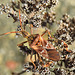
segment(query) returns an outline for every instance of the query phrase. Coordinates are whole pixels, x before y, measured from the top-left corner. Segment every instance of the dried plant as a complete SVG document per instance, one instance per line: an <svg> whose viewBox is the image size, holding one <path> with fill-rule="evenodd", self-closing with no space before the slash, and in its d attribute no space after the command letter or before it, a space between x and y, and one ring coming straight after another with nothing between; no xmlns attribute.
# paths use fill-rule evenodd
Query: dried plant
<svg viewBox="0 0 75 75"><path fill-rule="evenodd" d="M34 29L38 27L38 28L43 27L44 27L49 30L49 27L55 23L58 22L56 23L60 26L58 28L52 37L49 35L47 36L49 36L47 41L44 40L41 35L39 35L41 39L42 37L43 42L40 39L36 44L37 47L38 45L38 50L40 51L37 51L36 48L32 49L33 48L28 48L28 46L25 46L23 43L17 46L19 47L21 52L24 52L22 53L29 55L27 54L32 54L32 50L33 51L33 55L38 55L38 59L33 62L28 62L24 64L24 69L23 71L19 73L14 73L13 71L12 75L20 75L24 73L25 72L33 71L33 75L39 74L42 75L51 75L51 71L52 72L56 75L74 75L75 73L75 67L74 69L75 63L75 54L74 50L71 50L67 47L72 44L71 43L75 41L75 17L71 18L68 16L70 15L64 14L62 17L59 21L56 21L56 13L55 13L53 9L54 9L54 6L55 8L58 2L58 0L21 0L15 1L13 0L9 3L11 4L3 5L5 4L0 4L0 13L3 14L1 13L5 13L9 16L7 17L12 17L14 21L13 23L21 21L20 22L20 26L19 24L15 32L13 32L17 34L15 35L19 35L25 37L26 37L25 33L26 34L29 32L25 32L26 28L27 25L28 27L28 25L33 27ZM51 59L47 60L41 52L40 50L44 51L42 49L42 48L45 49L45 50L48 55L48 57L51 57L49 56L54 53L55 53L55 56L54 56L52 55L52 60ZM35 42L35 41L38 36L32 36L32 39L30 39L31 44ZM58 59L58 55L56 54L59 54L54 52L58 52L59 52L60 56L59 61L57 59ZM12 32L7 32L9 33L1 34L0 36L3 35L11 33ZM39 46L40 40L41 42L41 47L39 47L38 44ZM56 61L53 60L56 56ZM48 51L51 50L52 50L52 53L50 52ZM47 32L45 31L42 35ZM22 26L23 28L25 30L22 30ZM42 55L42 56L39 54L40 52ZM39 58L40 56L41 60L39 60ZM58 65L57 66L57 67L54 66ZM51 53L50 55L49 53L50 53ZM36 65L36 69L35 67ZM20 33L17 33L18 32ZM53 63L50 63L51 62Z"/></svg>

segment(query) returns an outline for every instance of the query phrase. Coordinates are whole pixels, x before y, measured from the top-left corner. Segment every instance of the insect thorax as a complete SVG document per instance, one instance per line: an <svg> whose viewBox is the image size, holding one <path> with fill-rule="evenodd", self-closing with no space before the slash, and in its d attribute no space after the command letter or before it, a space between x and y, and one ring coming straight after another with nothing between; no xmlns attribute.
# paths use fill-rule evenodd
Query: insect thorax
<svg viewBox="0 0 75 75"><path fill-rule="evenodd" d="M29 44L30 44L37 38L39 34L33 34L28 37Z"/></svg>

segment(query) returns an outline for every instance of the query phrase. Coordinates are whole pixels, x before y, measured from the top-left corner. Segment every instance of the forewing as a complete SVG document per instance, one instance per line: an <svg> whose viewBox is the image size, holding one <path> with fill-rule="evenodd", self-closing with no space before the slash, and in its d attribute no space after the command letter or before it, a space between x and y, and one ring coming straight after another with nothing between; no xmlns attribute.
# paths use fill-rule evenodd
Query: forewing
<svg viewBox="0 0 75 75"><path fill-rule="evenodd" d="M37 53L46 58L49 59L49 57L47 53L47 50L45 49L41 46L34 46L30 47L33 48Z"/></svg>
<svg viewBox="0 0 75 75"><path fill-rule="evenodd" d="M57 49L46 49L48 54L49 58L50 59L54 61L59 61L60 59L59 51L58 53L56 50Z"/></svg>
<svg viewBox="0 0 75 75"><path fill-rule="evenodd" d="M50 59L54 61L56 61L60 60L60 57L59 52L57 52L53 45L49 43L44 39L43 39L42 43L43 41L43 48L47 51L49 58Z"/></svg>
<svg viewBox="0 0 75 75"><path fill-rule="evenodd" d="M55 49L53 45L49 43L48 44L48 40L47 42L46 40L42 38L44 40L40 42L42 42L42 46L47 49Z"/></svg>

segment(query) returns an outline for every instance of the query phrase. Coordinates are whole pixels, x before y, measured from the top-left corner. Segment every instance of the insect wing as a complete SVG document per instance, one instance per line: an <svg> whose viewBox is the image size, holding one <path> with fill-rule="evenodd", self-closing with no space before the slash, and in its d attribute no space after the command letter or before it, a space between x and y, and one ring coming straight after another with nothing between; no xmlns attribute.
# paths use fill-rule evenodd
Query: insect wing
<svg viewBox="0 0 75 75"><path fill-rule="evenodd" d="M47 49L47 51L49 58L50 59L54 61L56 61L60 60L59 52L57 52L53 45L48 43L44 38L43 41L43 47L46 51Z"/></svg>
<svg viewBox="0 0 75 75"><path fill-rule="evenodd" d="M39 56L42 56L48 59L49 59L49 57L47 53L46 49L45 49L41 46L33 46L30 48L32 48L39 54L41 55Z"/></svg>
<svg viewBox="0 0 75 75"><path fill-rule="evenodd" d="M60 59L59 51L58 53L56 50L57 49L46 49L48 54L49 58L50 59L54 61L59 61Z"/></svg>
<svg viewBox="0 0 75 75"><path fill-rule="evenodd" d="M45 40L45 39L43 39L42 44L43 47L47 49L55 49L53 45L49 43L47 43L49 42Z"/></svg>

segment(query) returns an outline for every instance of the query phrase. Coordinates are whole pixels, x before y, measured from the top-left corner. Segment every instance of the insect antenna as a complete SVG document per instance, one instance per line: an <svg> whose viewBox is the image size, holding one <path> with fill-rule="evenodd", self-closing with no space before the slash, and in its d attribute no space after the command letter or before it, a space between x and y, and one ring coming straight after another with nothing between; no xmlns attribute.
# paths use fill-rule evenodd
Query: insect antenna
<svg viewBox="0 0 75 75"><path fill-rule="evenodd" d="M12 33L20 33L20 31L11 31L13 32L9 32L1 34L0 35L0 36L5 35ZM23 30L21 20L20 15L20 11L19 9L19 13L20 25L22 30Z"/></svg>
<svg viewBox="0 0 75 75"><path fill-rule="evenodd" d="M21 33L18 31L11 31L13 32L9 32L1 34L0 35L0 36L5 35L12 33Z"/></svg>
<svg viewBox="0 0 75 75"><path fill-rule="evenodd" d="M19 14L20 26L23 32L23 30L24 30L22 26L21 18L20 9L19 10Z"/></svg>
<svg viewBox="0 0 75 75"><path fill-rule="evenodd" d="M20 13L20 9L19 12L19 17L20 23L21 31L14 31L1 34L0 35L0 36L5 35L12 33L19 33L26 37L26 36L30 34L23 29L21 20Z"/></svg>

